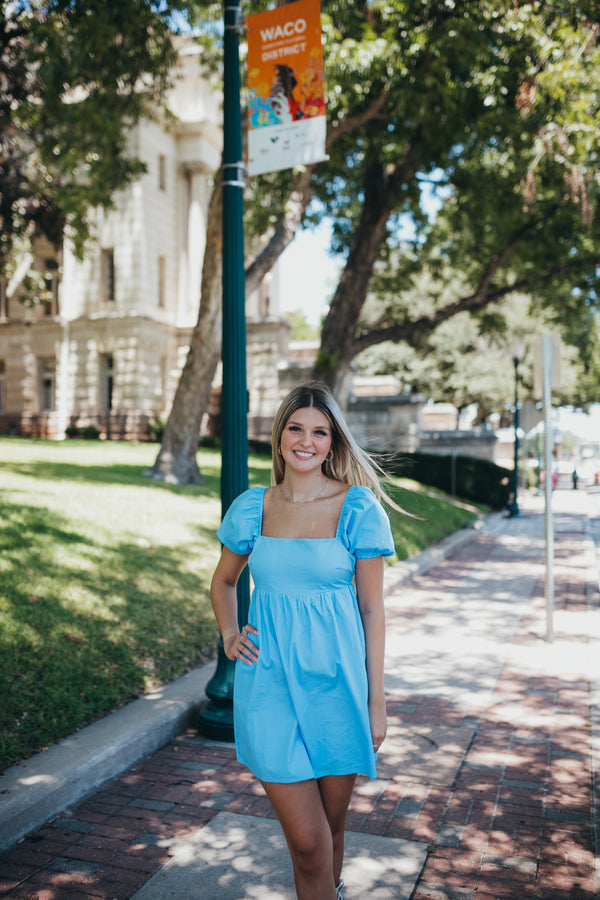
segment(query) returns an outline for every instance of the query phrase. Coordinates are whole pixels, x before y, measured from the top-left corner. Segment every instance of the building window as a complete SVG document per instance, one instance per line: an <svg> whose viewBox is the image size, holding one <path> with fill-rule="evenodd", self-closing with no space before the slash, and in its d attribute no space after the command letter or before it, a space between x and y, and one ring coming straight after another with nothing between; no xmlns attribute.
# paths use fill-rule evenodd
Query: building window
<svg viewBox="0 0 600 900"><path fill-rule="evenodd" d="M166 190L166 179L167 175L166 170L166 157L164 154L160 154L158 160L158 168L159 188L162 192Z"/></svg>
<svg viewBox="0 0 600 900"><path fill-rule="evenodd" d="M6 387L5 380L5 361L2 359L0 359L0 413L4 413L6 410L6 396L5 391Z"/></svg>
<svg viewBox="0 0 600 900"><path fill-rule="evenodd" d="M101 270L102 292L102 299L107 302L115 302L115 273L114 252L113 248L106 248L102 250Z"/></svg>
<svg viewBox="0 0 600 900"><path fill-rule="evenodd" d="M162 255L158 257L158 304L159 308L165 308L165 295L166 273L166 258Z"/></svg>
<svg viewBox="0 0 600 900"><path fill-rule="evenodd" d="M100 403L102 412L110 412L113 408L114 372L114 362L112 354L102 354L100 357L100 375L99 379L100 385Z"/></svg>
<svg viewBox="0 0 600 900"><path fill-rule="evenodd" d="M55 409L55 361L52 359L42 359L39 364L40 380L40 408L41 412L48 412Z"/></svg>
<svg viewBox="0 0 600 900"><path fill-rule="evenodd" d="M46 259L44 266L44 285L43 302L44 316L58 315L59 311L59 299L58 292L59 288L58 265L56 259Z"/></svg>

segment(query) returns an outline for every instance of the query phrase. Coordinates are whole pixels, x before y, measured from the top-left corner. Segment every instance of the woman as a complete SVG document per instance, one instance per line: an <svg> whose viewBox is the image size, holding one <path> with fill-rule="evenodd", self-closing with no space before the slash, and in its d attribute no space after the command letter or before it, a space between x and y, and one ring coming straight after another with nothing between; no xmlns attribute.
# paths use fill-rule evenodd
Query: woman
<svg viewBox="0 0 600 900"><path fill-rule="evenodd" d="M224 548L212 581L211 598L228 659L237 660L234 693L234 720L237 756L260 779L282 826L291 855L298 900L335 900L341 898L345 821L357 773L376 778L375 755L387 734L383 673L384 644L383 557L395 552L389 522L377 497L392 503L381 488L375 467L353 439L335 400L325 386L313 383L294 389L282 403L274 422L272 487L255 487L235 498L218 533ZM237 622L236 582L248 562L255 585L247 622Z"/></svg>

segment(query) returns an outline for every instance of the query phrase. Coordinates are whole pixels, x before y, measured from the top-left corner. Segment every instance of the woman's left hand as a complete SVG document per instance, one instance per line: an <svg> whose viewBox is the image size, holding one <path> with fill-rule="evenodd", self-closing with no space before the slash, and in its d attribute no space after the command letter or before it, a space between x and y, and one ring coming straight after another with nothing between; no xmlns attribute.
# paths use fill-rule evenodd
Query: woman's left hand
<svg viewBox="0 0 600 900"><path fill-rule="evenodd" d="M257 661L259 652L258 648L255 643L251 640L250 636L254 635L258 636L258 630L249 624L246 624L239 633L230 634L223 641L225 655L232 661L239 660L248 665L252 665Z"/></svg>
<svg viewBox="0 0 600 900"><path fill-rule="evenodd" d="M385 739L387 730L387 719L385 706L385 702L382 704L369 704L369 715L373 749L377 753Z"/></svg>

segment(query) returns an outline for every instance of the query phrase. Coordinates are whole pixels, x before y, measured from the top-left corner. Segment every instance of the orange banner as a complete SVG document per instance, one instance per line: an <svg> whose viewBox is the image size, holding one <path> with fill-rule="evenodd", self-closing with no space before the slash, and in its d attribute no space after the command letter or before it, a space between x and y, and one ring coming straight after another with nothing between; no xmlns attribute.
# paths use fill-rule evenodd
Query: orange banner
<svg viewBox="0 0 600 900"><path fill-rule="evenodd" d="M325 160L325 93L319 0L298 0L279 8L247 17L248 61L249 151L248 171L251 175Z"/></svg>

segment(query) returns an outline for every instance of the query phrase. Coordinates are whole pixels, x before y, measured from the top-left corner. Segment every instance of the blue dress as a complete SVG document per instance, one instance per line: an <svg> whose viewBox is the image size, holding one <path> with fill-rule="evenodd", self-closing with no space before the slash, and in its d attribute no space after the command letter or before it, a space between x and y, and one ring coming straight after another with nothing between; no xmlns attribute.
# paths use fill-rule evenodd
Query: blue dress
<svg viewBox="0 0 600 900"><path fill-rule="evenodd" d="M388 517L370 488L352 485L345 496L334 539L293 539L262 536L264 487L254 487L237 497L228 511L218 532L221 543L239 555L250 554L248 563L254 584L248 618L259 634L249 636L260 647L259 660L251 666L236 662L234 689L234 725L237 756L261 781L282 783L297 782L324 776L360 773L376 778L375 758L370 731L364 633L353 581L356 560L395 553Z"/></svg>

